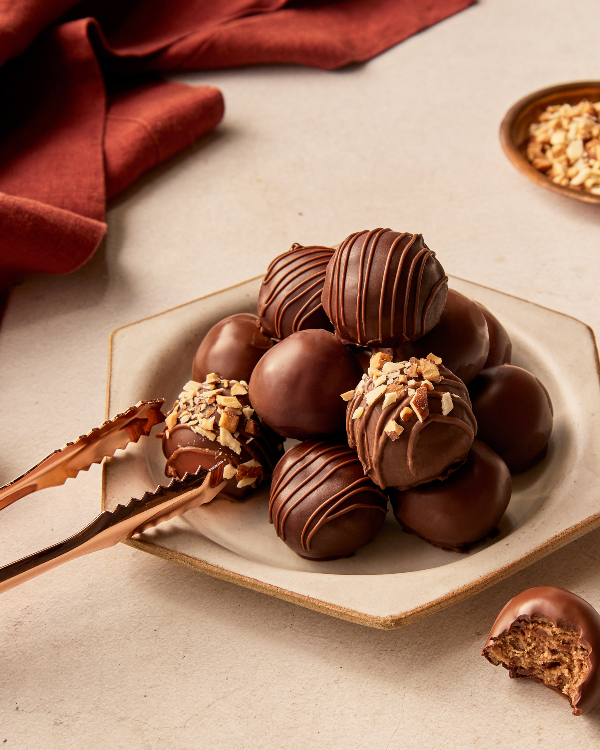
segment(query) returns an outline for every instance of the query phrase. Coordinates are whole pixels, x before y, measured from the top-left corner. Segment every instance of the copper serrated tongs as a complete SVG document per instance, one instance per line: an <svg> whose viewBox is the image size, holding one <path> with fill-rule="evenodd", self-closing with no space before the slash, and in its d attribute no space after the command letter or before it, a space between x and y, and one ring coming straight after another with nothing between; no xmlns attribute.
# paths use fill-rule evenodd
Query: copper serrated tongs
<svg viewBox="0 0 600 750"><path fill-rule="evenodd" d="M218 464L208 471L201 470L196 474L173 480L166 486L159 485L154 492L145 492L140 499L133 498L125 505L118 504L113 511L104 511L79 533L52 546L0 568L0 589L1 593L65 562L113 545L190 509L212 501L224 486L222 465ZM99 462L143 436L148 436L153 426L165 420L161 409L164 399L150 401L142 401L76 440L51 454L23 475L0 488L0 510L30 493L49 487L62 485L69 478Z"/></svg>

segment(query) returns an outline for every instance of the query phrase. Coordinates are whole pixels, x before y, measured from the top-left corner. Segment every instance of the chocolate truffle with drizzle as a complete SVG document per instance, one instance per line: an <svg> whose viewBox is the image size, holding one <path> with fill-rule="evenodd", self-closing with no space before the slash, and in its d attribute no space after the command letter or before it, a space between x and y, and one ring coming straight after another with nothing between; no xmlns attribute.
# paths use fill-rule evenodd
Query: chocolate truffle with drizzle
<svg viewBox="0 0 600 750"><path fill-rule="evenodd" d="M332 248L317 246L304 246L294 243L289 251L275 258L270 264L260 289L258 300L258 313L261 330L268 335L276 339L282 339L301 330L322 328L331 331L333 327L323 309L321 298L326 269L334 252Z"/></svg>
<svg viewBox="0 0 600 750"><path fill-rule="evenodd" d="M165 474L170 477L182 478L186 473L195 473L201 468L209 469L218 464L227 484L222 493L235 500L243 499L263 481L269 477L283 451L282 439L257 419L249 402L247 382L223 379L218 375L211 372L203 383L190 381L184 385L183 389L165 421L165 430L162 436L163 453L167 459Z"/></svg>
<svg viewBox="0 0 600 750"><path fill-rule="evenodd" d="M397 347L407 341L420 338L433 328L439 320L446 302L448 280L440 263L424 242L421 234L399 233L385 228L353 233L341 245L328 264L322 298L325 311L334 325L335 334L345 343L366 347L376 346Z"/></svg>
<svg viewBox="0 0 600 750"><path fill-rule="evenodd" d="M274 524L277 535L295 552L302 557L317 560L328 560L348 556L373 539L382 527L387 510L387 498L363 472L357 453L346 446L324 441L305 441L290 449L278 463L273 476L268 519Z"/></svg>
<svg viewBox="0 0 600 750"><path fill-rule="evenodd" d="M364 470L380 488L395 487L402 490L436 479L443 479L460 466L466 458L476 433L477 426L466 387L462 381L442 365L441 359L432 353L425 358L392 363L390 356L380 352L372 357L370 369L355 389L341 395L347 402L346 425L349 445L356 448Z"/></svg>

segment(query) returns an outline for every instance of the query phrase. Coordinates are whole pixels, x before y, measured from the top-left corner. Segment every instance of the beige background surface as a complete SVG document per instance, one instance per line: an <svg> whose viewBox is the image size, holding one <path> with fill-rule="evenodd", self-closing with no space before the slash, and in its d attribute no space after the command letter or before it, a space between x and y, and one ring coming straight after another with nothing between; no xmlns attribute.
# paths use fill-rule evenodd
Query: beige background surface
<svg viewBox="0 0 600 750"><path fill-rule="evenodd" d="M357 229L382 225L423 233L449 272L579 317L600 332L598 207L579 204L536 188L515 171L501 153L496 132L505 110L525 93L561 81L600 78L596 53L600 10L596 0L484 0L476 6L411 39L365 65L338 72L281 67L184 75L180 80L221 86L228 106L225 120L215 133L147 177L111 205L107 243L82 270L63 278L32 277L15 288L0 333L0 396L4 427L0 445L0 484L10 480L48 452L104 420L107 338L113 328L257 274L293 241L335 243ZM531 585L553 584L572 589L600 609L600 532L594 532L479 596L398 631L382 632L339 621L166 563L121 545L65 566L2 595L0 611L0 747L24 750L83 748L146 750L293 748L362 749L452 748L593 747L600 738L600 710L576 719L561 698L531 683L513 681L478 655L494 616L509 597ZM99 508L100 470L96 467L62 488L39 493L2 512L0 563L8 562L79 530Z"/></svg>

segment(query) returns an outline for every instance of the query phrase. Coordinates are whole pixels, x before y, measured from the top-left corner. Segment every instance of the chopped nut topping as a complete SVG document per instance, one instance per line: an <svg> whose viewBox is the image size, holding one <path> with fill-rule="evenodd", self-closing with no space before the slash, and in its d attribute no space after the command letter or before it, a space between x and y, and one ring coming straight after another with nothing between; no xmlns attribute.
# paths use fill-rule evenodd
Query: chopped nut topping
<svg viewBox="0 0 600 750"><path fill-rule="evenodd" d="M453 409L454 405L451 394L448 391L442 394L441 404L442 408L442 414L445 416L449 414Z"/></svg>
<svg viewBox="0 0 600 750"><path fill-rule="evenodd" d="M226 409L222 412L219 423L219 427L225 428L228 432L233 433L235 432L238 426L239 421L239 417L231 412L229 409Z"/></svg>
<svg viewBox="0 0 600 750"><path fill-rule="evenodd" d="M248 391L242 385L238 383L234 383L231 388L231 396L243 395L247 395Z"/></svg>
<svg viewBox="0 0 600 750"><path fill-rule="evenodd" d="M382 407L384 409L393 404L397 401L398 396L398 392L386 392L385 394L384 401Z"/></svg>
<svg viewBox="0 0 600 750"><path fill-rule="evenodd" d="M434 385L429 380L425 380L420 384L425 387L430 391L434 390Z"/></svg>
<svg viewBox="0 0 600 750"><path fill-rule="evenodd" d="M383 373L388 374L396 372L403 367L403 363L399 362L395 363L390 361L385 363L381 369Z"/></svg>
<svg viewBox="0 0 600 750"><path fill-rule="evenodd" d="M216 383L220 381L220 378L218 374L214 373L209 373L211 374L208 374L204 382L208 384L212 383Z"/></svg>
<svg viewBox="0 0 600 750"><path fill-rule="evenodd" d="M409 397L411 397L415 395L416 391L416 389L412 388L408 388L408 393Z"/></svg>
<svg viewBox="0 0 600 750"><path fill-rule="evenodd" d="M236 476L237 472L238 471L236 467L231 464L227 464L224 469L223 474L224 478L228 480L231 479Z"/></svg>
<svg viewBox="0 0 600 750"><path fill-rule="evenodd" d="M258 423L252 419L248 419L244 427L244 431L249 434L255 436L260 436L260 431Z"/></svg>
<svg viewBox="0 0 600 750"><path fill-rule="evenodd" d="M242 405L239 401L235 396L228 396L218 395L216 398L217 404L221 406L242 409Z"/></svg>
<svg viewBox="0 0 600 750"><path fill-rule="evenodd" d="M406 375L411 378L415 378L418 377L418 366L416 363L412 363L406 370Z"/></svg>
<svg viewBox="0 0 600 750"><path fill-rule="evenodd" d="M527 158L535 168L544 173L557 184L594 193L600 183L600 107L600 102L592 103L584 100L574 105L566 104L549 106L538 116L538 121L530 125L530 137L526 151Z"/></svg>
<svg viewBox="0 0 600 750"><path fill-rule="evenodd" d="M384 373L374 378L373 382L376 387L387 381L387 377Z"/></svg>
<svg viewBox="0 0 600 750"><path fill-rule="evenodd" d="M166 428L170 430L173 429L177 422L177 418L178 414L177 409L168 414L165 421Z"/></svg>
<svg viewBox="0 0 600 750"><path fill-rule="evenodd" d="M256 481L256 477L246 477L237 482L237 488L242 488L246 486L254 484Z"/></svg>
<svg viewBox="0 0 600 750"><path fill-rule="evenodd" d="M424 379L428 380L432 382L438 382L442 379L438 368L436 364L431 361L427 359L421 359L420 364L418 368Z"/></svg>
<svg viewBox="0 0 600 750"><path fill-rule="evenodd" d="M412 409L408 407L404 407L400 413L400 418L404 421L408 421L412 418L414 413Z"/></svg>
<svg viewBox="0 0 600 750"><path fill-rule="evenodd" d="M216 438L216 434L213 432L204 429L200 426L193 426L191 429L198 434L207 438L213 442Z"/></svg>
<svg viewBox="0 0 600 750"><path fill-rule="evenodd" d="M354 412L352 416L352 419L356 419L360 418L363 414L365 409L361 406L360 405Z"/></svg>
<svg viewBox="0 0 600 750"><path fill-rule="evenodd" d="M241 445L239 441L235 439L233 435L228 431L224 428L220 427L218 440L222 446L227 447L234 451L235 453L240 454L241 452Z"/></svg>
<svg viewBox="0 0 600 750"><path fill-rule="evenodd" d="M380 371L384 365L384 364L392 361L392 357L390 355L383 352L378 352L370 358L369 365L370 369Z"/></svg>
<svg viewBox="0 0 600 750"><path fill-rule="evenodd" d="M201 384L195 381L188 381L183 387L183 391L192 395L195 395L201 387Z"/></svg>
<svg viewBox="0 0 600 750"><path fill-rule="evenodd" d="M374 404L383 394L386 390L386 384L382 384L384 385L380 385L369 392L366 396L366 404L370 405Z"/></svg>
<svg viewBox="0 0 600 750"><path fill-rule="evenodd" d="M398 424L395 420L391 419L388 422L384 430L390 439L394 441L398 439L400 435L404 430L404 427Z"/></svg>
<svg viewBox="0 0 600 750"><path fill-rule="evenodd" d="M209 418L203 418L201 422L200 421L200 426L205 430L214 430L214 423L215 417L214 415Z"/></svg>
<svg viewBox="0 0 600 750"><path fill-rule="evenodd" d="M407 389L404 385L399 382L395 382L389 385L388 385L386 389L386 393L396 393L398 398L402 398L407 394Z"/></svg>
<svg viewBox="0 0 600 750"><path fill-rule="evenodd" d="M349 401L353 398L355 394L355 390L351 390L341 394L341 398L345 401Z"/></svg>
<svg viewBox="0 0 600 750"><path fill-rule="evenodd" d="M254 410L251 406L247 406L242 409L243 416L248 420L253 416Z"/></svg>
<svg viewBox="0 0 600 750"><path fill-rule="evenodd" d="M426 358L428 360L439 366L442 362L442 358L439 357L432 353L429 353Z"/></svg>
<svg viewBox="0 0 600 750"><path fill-rule="evenodd" d="M410 402L410 404L420 422L424 422L429 414L429 409L427 392L427 388L423 387L419 387Z"/></svg>
<svg viewBox="0 0 600 750"><path fill-rule="evenodd" d="M239 465L236 477L239 482L249 477L252 481L256 480L262 473L262 468L260 463L253 459Z"/></svg>

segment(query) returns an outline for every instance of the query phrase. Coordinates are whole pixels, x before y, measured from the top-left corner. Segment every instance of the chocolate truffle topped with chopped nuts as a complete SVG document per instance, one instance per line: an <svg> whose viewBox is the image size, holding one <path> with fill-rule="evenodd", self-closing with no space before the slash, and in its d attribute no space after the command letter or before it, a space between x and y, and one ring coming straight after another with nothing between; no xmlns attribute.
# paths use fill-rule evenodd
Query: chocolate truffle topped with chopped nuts
<svg viewBox="0 0 600 750"><path fill-rule="evenodd" d="M379 353L372 357L370 368L356 388L341 395L348 403L346 421L348 441L357 451L365 472L380 488L395 487L402 490L436 479L443 479L462 464L466 458L476 433L477 427L468 392L463 382L443 366L440 358L430 353L427 358L396 362L387 354Z"/></svg>
<svg viewBox="0 0 600 750"><path fill-rule="evenodd" d="M333 331L332 325L323 309L321 298L326 269L334 252L333 248L318 246L305 246L295 243L290 250L274 259L270 264L260 289L257 308L261 330L268 335L276 339L282 339L301 330L320 328Z"/></svg>
<svg viewBox="0 0 600 750"><path fill-rule="evenodd" d="M260 418L282 436L301 439L325 435L343 434L345 429L345 405L339 394L353 388L363 371L358 359L330 332L320 329L296 332L280 342L265 354L254 369L250 382L249 392L251 402Z"/></svg>
<svg viewBox="0 0 600 750"><path fill-rule="evenodd" d="M278 463L273 476L268 520L274 524L277 535L295 552L302 557L317 560L327 560L348 556L373 539L382 527L387 511L387 497L363 472L356 452L347 446L323 441L304 441L291 448Z"/></svg>
<svg viewBox="0 0 600 750"><path fill-rule="evenodd" d="M439 322L446 301L448 280L442 266L424 242L421 234L399 233L385 228L351 234L335 252L327 268L322 298L325 311L334 325L335 334L343 343L369 347L373 346L396 347L407 341L421 338Z"/></svg>
<svg viewBox="0 0 600 750"><path fill-rule="evenodd" d="M249 402L247 382L223 379L211 372L203 383L191 381L185 384L182 391L166 419L163 437L163 452L167 459L165 475L182 478L186 473L196 473L200 468L209 469L220 462L224 479L228 480L223 493L233 499L242 499L272 474L273 469L283 451L282 440L257 419Z"/></svg>
<svg viewBox="0 0 600 750"><path fill-rule="evenodd" d="M483 650L482 655L495 666L502 664L509 672L511 678L529 678L567 696L574 715L586 714L600 702L600 616L588 602L567 590L552 586L542 586L526 590L509 601L501 611L493 625Z"/></svg>

